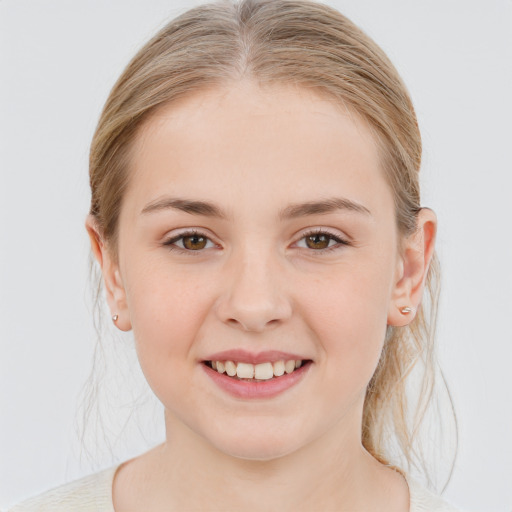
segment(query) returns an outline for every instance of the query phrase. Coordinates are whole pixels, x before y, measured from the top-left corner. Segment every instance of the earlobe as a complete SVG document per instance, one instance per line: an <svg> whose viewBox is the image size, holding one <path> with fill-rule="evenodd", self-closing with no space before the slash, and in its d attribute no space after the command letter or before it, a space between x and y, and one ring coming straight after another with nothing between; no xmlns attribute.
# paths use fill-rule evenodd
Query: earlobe
<svg viewBox="0 0 512 512"><path fill-rule="evenodd" d="M117 263L113 258L106 244L104 243L96 222L93 216L89 215L86 220L85 224L89 235L91 245L91 249L101 269L106 294L106 298L110 309L112 318L117 317L114 323L120 330L127 331L131 329L131 326L124 287Z"/></svg>
<svg viewBox="0 0 512 512"><path fill-rule="evenodd" d="M128 331L131 329L131 325L129 313L127 305L125 289L117 264L112 261L109 254L105 259L106 261L104 274L103 272L105 285L107 289L107 300L109 304L112 315L112 319L117 328L123 331Z"/></svg>
<svg viewBox="0 0 512 512"><path fill-rule="evenodd" d="M421 304L425 282L434 252L437 227L437 219L435 214L430 208L422 208L417 217L417 230L404 241L404 246L397 272L397 277L389 307L388 318L388 325L397 326L403 326L409 324L414 318L417 310Z"/></svg>

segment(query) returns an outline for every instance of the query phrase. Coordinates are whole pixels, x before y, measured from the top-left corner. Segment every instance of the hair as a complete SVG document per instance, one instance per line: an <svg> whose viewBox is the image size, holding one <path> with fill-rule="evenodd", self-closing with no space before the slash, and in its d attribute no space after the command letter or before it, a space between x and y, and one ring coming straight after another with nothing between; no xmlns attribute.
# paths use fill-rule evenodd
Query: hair
<svg viewBox="0 0 512 512"><path fill-rule="evenodd" d="M291 85L311 90L321 96L354 112L370 126L379 149L382 167L394 197L397 227L402 239L414 233L417 227L417 215L421 208L419 182L422 147L418 124L409 94L397 71L385 54L367 35L334 8L309 0L221 0L190 9L167 24L132 59L114 86L105 105L92 141L90 156L91 214L95 219L100 235L117 259L118 220L124 193L130 181L129 172L130 152L142 124L160 108L198 91L214 88L230 88L244 78L261 85ZM363 410L362 443L366 450L382 463L390 465L390 439L394 439L407 465L419 467L428 478L428 469L422 453L414 446L425 412L432 401L436 370L434 339L439 288L439 262L434 253L427 276L425 298L413 321L406 327L388 327L381 358L367 389ZM423 368L419 391L413 400L407 393L407 378L420 361Z"/></svg>

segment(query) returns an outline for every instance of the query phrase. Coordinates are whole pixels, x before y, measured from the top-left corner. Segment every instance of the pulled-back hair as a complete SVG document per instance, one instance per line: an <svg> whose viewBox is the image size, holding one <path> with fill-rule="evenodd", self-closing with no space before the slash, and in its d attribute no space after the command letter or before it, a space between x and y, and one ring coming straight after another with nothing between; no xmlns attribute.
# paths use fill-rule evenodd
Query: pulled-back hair
<svg viewBox="0 0 512 512"><path fill-rule="evenodd" d="M363 32L334 8L309 0L243 0L238 3L226 0L194 7L171 21L142 48L128 65L113 88L102 113L92 143L90 154L91 213L95 218L100 234L116 258L119 213L130 178L127 171L134 140L142 123L158 109L195 92L216 87L234 87L243 78L261 85L288 84L313 90L319 95L356 113L368 123L378 144L382 168L394 197L397 227L403 239L415 232L420 204L419 175L422 149L420 133L412 103L406 88L396 70L382 50ZM413 321L406 327L388 327L383 351L377 368L368 386L363 411L362 444L380 462L391 464L390 448L392 438L406 462L425 469L421 451L415 450L415 439L424 414L433 396L435 369L434 336L439 289L438 284L439 265L435 253L426 279L426 296ZM406 393L407 378L418 361L423 368L419 389L414 397Z"/></svg>

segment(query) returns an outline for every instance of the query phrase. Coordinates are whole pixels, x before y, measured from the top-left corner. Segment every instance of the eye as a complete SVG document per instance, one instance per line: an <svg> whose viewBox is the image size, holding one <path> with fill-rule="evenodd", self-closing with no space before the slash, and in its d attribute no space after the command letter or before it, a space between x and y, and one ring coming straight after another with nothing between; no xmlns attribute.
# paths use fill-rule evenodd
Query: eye
<svg viewBox="0 0 512 512"><path fill-rule="evenodd" d="M180 250L190 252L195 252L214 247L214 243L210 239L200 232L193 231L182 233L165 241L163 245L168 246L169 249L174 250Z"/></svg>
<svg viewBox="0 0 512 512"><path fill-rule="evenodd" d="M191 231L182 233L167 240L162 244L173 250L180 250L186 252L199 252L205 249L215 247L215 244L203 233L196 231ZM296 246L317 251L326 251L338 249L340 245L350 245L349 242L338 236L323 230L315 230L307 233L297 242Z"/></svg>
<svg viewBox="0 0 512 512"><path fill-rule="evenodd" d="M338 236L323 230L315 230L307 233L297 242L297 246L318 251L333 250L339 248L340 245L350 245L350 243Z"/></svg>

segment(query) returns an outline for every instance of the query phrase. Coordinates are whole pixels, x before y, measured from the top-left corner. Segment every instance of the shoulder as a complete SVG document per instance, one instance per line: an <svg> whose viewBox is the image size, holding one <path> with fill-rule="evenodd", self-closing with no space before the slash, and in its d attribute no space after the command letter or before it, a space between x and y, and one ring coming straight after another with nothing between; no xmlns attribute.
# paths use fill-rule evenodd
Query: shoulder
<svg viewBox="0 0 512 512"><path fill-rule="evenodd" d="M112 501L112 484L117 465L101 471L87 476L69 483L50 490L20 503L11 508L6 512L67 512L71 511L76 512L114 512Z"/></svg>
<svg viewBox="0 0 512 512"><path fill-rule="evenodd" d="M436 495L411 478L407 478L407 482L409 487L410 497L410 512L462 512L440 497L441 496Z"/></svg>

